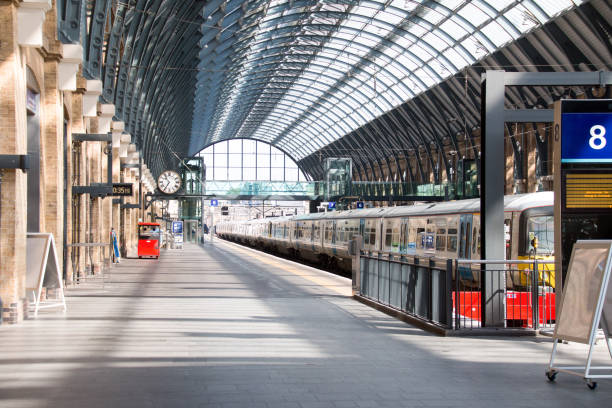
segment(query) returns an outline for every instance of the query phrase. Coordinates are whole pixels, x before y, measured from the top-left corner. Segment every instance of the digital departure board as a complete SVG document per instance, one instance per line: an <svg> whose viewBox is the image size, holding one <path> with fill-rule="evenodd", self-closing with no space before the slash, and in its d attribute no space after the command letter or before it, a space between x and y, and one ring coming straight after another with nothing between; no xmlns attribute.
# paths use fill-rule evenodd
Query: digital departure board
<svg viewBox="0 0 612 408"><path fill-rule="evenodd" d="M574 209L602 209L612 210L612 171L608 172L598 172L576 171L574 172L565 172L564 177L564 207L569 210Z"/></svg>

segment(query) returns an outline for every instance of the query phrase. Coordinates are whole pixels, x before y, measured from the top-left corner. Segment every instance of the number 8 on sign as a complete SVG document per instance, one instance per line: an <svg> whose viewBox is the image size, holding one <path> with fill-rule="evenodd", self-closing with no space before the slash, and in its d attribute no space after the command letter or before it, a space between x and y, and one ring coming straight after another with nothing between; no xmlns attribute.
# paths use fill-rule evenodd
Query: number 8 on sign
<svg viewBox="0 0 612 408"><path fill-rule="evenodd" d="M591 127L590 132L591 137L589 140L589 144L592 149L596 150L600 150L605 147L607 142L605 138L606 130L604 126L600 125L595 125Z"/></svg>

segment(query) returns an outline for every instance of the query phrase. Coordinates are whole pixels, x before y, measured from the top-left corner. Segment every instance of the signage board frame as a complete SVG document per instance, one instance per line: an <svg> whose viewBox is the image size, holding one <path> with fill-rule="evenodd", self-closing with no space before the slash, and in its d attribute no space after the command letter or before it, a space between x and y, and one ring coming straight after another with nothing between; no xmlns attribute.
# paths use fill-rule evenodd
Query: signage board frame
<svg viewBox="0 0 612 408"><path fill-rule="evenodd" d="M553 346L549 364L546 370L546 375L549 381L555 381L557 373L561 372L582 377L591 390L595 389L598 383L593 379L612 378L612 366L592 366L593 348L596 342L597 332L601 326L611 359L612 357L612 284L612 240L579 240L573 247L567 277L567 284L564 288L557 314L557 319L553 336ZM558 342L564 340L587 344L589 349L586 361L584 366L567 366L555 365L555 360Z"/></svg>

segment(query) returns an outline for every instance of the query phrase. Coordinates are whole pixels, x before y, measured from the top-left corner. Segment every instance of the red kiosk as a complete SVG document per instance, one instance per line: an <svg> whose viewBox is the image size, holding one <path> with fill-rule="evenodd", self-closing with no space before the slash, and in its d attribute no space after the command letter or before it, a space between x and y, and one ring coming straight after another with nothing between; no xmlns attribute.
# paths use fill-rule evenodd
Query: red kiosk
<svg viewBox="0 0 612 408"><path fill-rule="evenodd" d="M138 258L147 257L152 257L159 258L160 250L160 238L161 232L159 223L138 222Z"/></svg>

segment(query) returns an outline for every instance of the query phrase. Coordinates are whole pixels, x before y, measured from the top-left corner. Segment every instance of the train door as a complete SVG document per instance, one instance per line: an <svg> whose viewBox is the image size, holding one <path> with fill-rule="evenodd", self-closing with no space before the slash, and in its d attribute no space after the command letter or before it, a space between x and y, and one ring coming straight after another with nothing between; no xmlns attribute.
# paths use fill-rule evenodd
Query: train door
<svg viewBox="0 0 612 408"><path fill-rule="evenodd" d="M471 259L472 226L473 224L473 214L460 214L460 223L459 248L458 259ZM474 277L470 266L464 266L459 268L461 279L474 280Z"/></svg>

